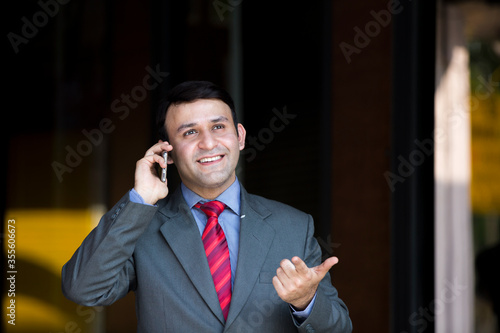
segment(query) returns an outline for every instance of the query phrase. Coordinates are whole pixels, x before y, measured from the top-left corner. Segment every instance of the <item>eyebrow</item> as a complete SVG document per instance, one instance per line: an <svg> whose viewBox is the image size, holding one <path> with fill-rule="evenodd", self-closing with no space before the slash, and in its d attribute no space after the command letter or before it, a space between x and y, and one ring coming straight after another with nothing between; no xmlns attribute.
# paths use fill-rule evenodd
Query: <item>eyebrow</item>
<svg viewBox="0 0 500 333"><path fill-rule="evenodd" d="M179 126L177 130L178 133L184 130L185 129L193 127L197 125L197 123L195 122L189 122L191 123L186 123ZM224 116L220 116L215 118L210 121L212 123L227 122L230 120L226 117Z"/></svg>

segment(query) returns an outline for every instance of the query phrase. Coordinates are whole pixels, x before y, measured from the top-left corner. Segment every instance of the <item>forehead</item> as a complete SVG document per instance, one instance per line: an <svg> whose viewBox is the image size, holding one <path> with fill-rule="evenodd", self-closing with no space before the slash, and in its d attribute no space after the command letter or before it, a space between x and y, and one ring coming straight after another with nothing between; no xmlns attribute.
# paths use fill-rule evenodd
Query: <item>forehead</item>
<svg viewBox="0 0 500 333"><path fill-rule="evenodd" d="M213 117L223 116L232 121L231 110L227 104L217 99L200 99L192 102L176 104L177 105L172 105L168 108L166 116L166 123L167 127L179 125L185 122L197 122L205 120L209 120Z"/></svg>

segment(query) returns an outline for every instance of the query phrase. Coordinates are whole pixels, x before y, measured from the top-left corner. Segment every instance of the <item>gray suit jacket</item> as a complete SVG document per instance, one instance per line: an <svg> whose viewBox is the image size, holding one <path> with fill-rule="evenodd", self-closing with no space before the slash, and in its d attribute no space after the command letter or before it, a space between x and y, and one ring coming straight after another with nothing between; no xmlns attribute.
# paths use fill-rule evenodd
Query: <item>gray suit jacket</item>
<svg viewBox="0 0 500 333"><path fill-rule="evenodd" d="M131 291L136 292L136 311L138 319L138 332L232 332L236 333L257 332L351 332L352 327L346 306L338 297L328 273L320 284L312 311L309 317L300 325L293 318L289 305L279 298L272 284L272 279L282 259L300 256L310 268L321 263L321 250L313 235L314 230L312 217L286 205L249 194L242 187L241 196L241 223L239 253L231 303L227 321L224 320L206 258L198 227L179 189L161 201L154 207L130 202L128 193L107 213L103 216L99 224L87 237L73 256L62 268L62 288L66 297L75 302L87 306L109 305Z"/></svg>

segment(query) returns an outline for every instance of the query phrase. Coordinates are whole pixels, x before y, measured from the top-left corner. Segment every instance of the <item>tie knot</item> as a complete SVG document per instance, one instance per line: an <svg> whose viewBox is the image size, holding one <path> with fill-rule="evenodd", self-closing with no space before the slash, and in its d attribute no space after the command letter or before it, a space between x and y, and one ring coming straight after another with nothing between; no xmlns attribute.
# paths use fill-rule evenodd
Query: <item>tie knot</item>
<svg viewBox="0 0 500 333"><path fill-rule="evenodd" d="M199 208L209 217L213 216L214 217L218 217L222 212L225 208L225 204L219 201L210 201L203 204L199 203L196 204L195 207Z"/></svg>

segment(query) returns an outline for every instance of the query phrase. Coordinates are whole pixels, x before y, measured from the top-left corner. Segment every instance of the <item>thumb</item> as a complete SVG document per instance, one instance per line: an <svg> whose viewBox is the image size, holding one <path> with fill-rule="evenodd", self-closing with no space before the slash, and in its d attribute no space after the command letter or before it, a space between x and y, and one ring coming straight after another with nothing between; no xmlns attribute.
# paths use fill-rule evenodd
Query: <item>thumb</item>
<svg viewBox="0 0 500 333"><path fill-rule="evenodd" d="M313 268L316 273L321 278L323 278L326 274L333 266L339 262L339 259L336 257L331 257L327 259L326 259L323 263Z"/></svg>

